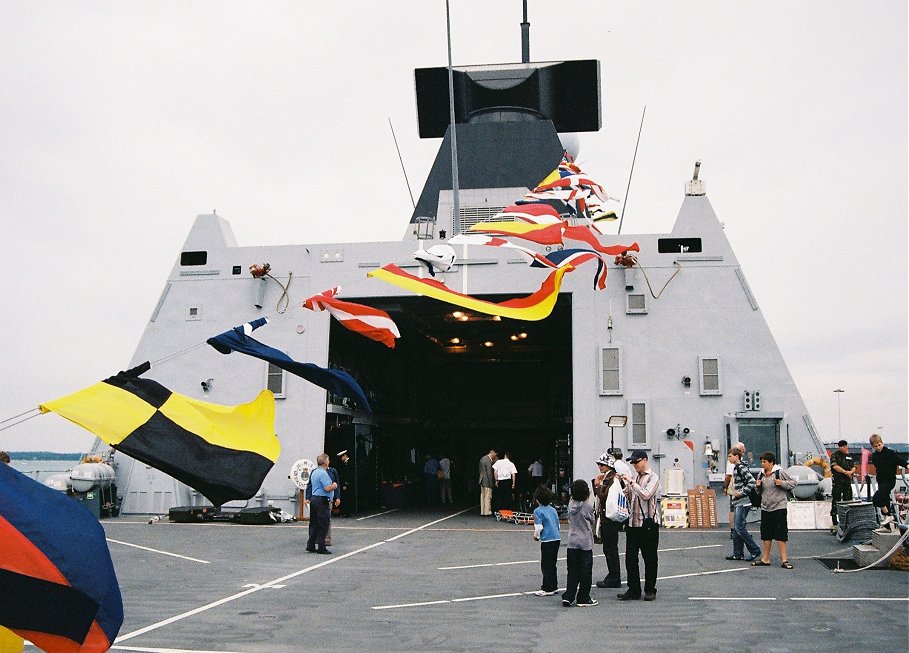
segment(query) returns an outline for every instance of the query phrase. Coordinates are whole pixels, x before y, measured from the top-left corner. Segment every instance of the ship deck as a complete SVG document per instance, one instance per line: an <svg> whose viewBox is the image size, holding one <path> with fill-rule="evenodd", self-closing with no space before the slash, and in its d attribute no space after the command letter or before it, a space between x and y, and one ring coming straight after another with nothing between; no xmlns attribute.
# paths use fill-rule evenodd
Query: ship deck
<svg viewBox="0 0 909 653"><path fill-rule="evenodd" d="M779 651L823 650L839 642L843 648L867 647L878 651L905 651L909 646L909 573L881 568L837 575L815 558L851 558L851 546L822 531L792 531L789 548L794 570L781 569L774 547L771 567L760 568L723 559L732 550L727 530L662 529L660 540L658 595L656 602L617 602L616 590L592 589L599 606L562 608L560 596L538 597L532 594L540 585L539 546L531 539L531 528L480 517L474 507L448 510L403 510L333 520L333 555L325 556L305 553L306 523L249 526L227 523L182 524L131 516L102 521L122 590L125 619L113 650L160 652L269 653L299 651L495 651L636 650L674 649L680 651L727 650L730 646ZM597 544L594 553L594 580L605 576L605 562ZM559 581L565 587L564 543L560 552Z"/></svg>

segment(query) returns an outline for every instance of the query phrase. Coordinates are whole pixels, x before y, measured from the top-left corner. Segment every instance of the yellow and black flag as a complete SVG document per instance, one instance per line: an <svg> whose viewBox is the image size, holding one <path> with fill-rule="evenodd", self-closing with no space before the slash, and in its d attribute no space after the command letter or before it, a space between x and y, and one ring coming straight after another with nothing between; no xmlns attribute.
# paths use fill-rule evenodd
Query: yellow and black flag
<svg viewBox="0 0 909 653"><path fill-rule="evenodd" d="M54 412L90 431L115 449L160 470L200 492L217 506L235 499L249 499L258 491L266 475L278 458L280 445L274 431L274 395L265 389L251 402L235 406L225 406L198 401L171 391L153 380L138 377L149 368L147 363L74 393L40 405L41 412Z"/></svg>

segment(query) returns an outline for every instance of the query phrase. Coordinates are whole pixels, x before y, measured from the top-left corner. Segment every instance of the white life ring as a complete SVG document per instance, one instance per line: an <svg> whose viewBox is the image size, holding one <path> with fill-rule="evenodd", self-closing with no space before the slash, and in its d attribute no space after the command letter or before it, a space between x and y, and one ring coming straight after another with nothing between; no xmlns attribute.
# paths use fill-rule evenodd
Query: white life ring
<svg viewBox="0 0 909 653"><path fill-rule="evenodd" d="M305 490L309 483L310 473L317 466L314 462L308 459L299 459L291 466L290 477L295 486L301 490Z"/></svg>

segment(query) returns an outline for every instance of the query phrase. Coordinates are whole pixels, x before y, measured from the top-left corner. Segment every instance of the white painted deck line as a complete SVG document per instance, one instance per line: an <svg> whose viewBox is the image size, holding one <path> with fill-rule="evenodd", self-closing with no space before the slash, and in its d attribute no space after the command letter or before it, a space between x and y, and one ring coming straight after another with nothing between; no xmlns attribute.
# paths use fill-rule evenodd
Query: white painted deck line
<svg viewBox="0 0 909 653"><path fill-rule="evenodd" d="M900 601L905 602L909 601L909 597L792 597L788 600L797 601L825 601L829 602L838 601L861 602L870 602L874 601L887 602L896 602Z"/></svg>
<svg viewBox="0 0 909 653"><path fill-rule="evenodd" d="M745 597L736 596L732 597L688 597L688 600L697 601L722 601L726 602L731 601L776 601L776 597Z"/></svg>
<svg viewBox="0 0 909 653"><path fill-rule="evenodd" d="M127 634L118 636L115 640L115 644L125 641L211 609L261 590L270 588L285 581L321 568L403 537L466 512L469 508L412 529L393 537L341 555L334 555L330 558L319 563L243 591L204 605L190 611L177 615L142 628Z"/></svg>
<svg viewBox="0 0 909 653"><path fill-rule="evenodd" d="M160 554L179 558L204 564L210 564L210 562L205 560L195 558L152 548L130 543L108 538L106 538L106 541L113 543L136 548Z"/></svg>
<svg viewBox="0 0 909 653"><path fill-rule="evenodd" d="M440 567L436 570L455 570L477 568L514 565L523 564L539 564L539 559L530 560L512 561L492 563L479 563L472 565L465 565ZM679 551L723 547L722 543L713 545L703 545L687 547L679 547L660 549L657 551L664 552ZM594 557L605 557L604 554L595 554ZM625 551L619 553L620 556L625 556ZM562 557L557 560L565 560L566 558Z"/></svg>
<svg viewBox="0 0 909 653"><path fill-rule="evenodd" d="M110 650L115 650L132 651L142 653L237 653L239 652L223 651L213 651L189 649L165 648L133 647L113 645Z"/></svg>
<svg viewBox="0 0 909 653"><path fill-rule="evenodd" d="M377 610L414 607L462 602L503 598L516 597L535 594L533 590L526 592L521 592L507 593L492 595L483 595L450 599L444 599L433 601L375 606L371 606L372 609ZM658 577L657 581L679 578L710 575L735 571L742 571L749 568L740 567L732 569L684 574L662 577ZM559 592L564 591L565 587L556 591Z"/></svg>
<svg viewBox="0 0 909 653"><path fill-rule="evenodd" d="M400 509L392 509L386 511L374 514L361 517L356 519L356 521L360 521L384 515L398 511Z"/></svg>

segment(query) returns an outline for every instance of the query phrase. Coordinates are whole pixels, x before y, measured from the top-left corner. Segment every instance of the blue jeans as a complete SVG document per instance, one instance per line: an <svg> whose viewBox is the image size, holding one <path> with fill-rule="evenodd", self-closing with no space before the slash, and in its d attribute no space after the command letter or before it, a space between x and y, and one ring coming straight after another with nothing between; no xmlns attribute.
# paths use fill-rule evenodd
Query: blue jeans
<svg viewBox="0 0 909 653"><path fill-rule="evenodd" d="M733 555L737 557L744 557L744 548L747 547L749 552L752 556L760 556L761 550L747 529L746 519L751 509L750 505L746 503L745 505L739 505L735 507L734 520L733 545Z"/></svg>

